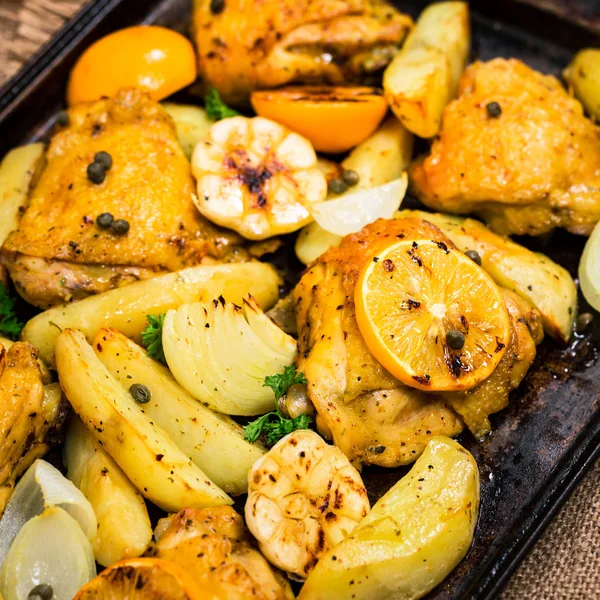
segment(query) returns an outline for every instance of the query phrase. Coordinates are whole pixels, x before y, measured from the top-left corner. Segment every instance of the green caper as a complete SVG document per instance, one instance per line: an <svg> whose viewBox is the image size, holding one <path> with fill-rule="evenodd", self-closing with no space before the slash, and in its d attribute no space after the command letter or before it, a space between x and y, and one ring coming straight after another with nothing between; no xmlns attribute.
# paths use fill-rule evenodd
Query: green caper
<svg viewBox="0 0 600 600"><path fill-rule="evenodd" d="M576 331L579 333L583 333L589 328L593 321L593 314L589 313L590 312L586 312L579 315L576 322Z"/></svg>
<svg viewBox="0 0 600 600"><path fill-rule="evenodd" d="M108 152L104 151L98 151L94 156L94 162L99 164L103 166L106 172L112 167L112 157Z"/></svg>
<svg viewBox="0 0 600 600"><path fill-rule="evenodd" d="M99 163L94 162L89 164L87 168L87 176L89 181L95 184L100 184L105 180L106 174L105 168Z"/></svg>
<svg viewBox="0 0 600 600"><path fill-rule="evenodd" d="M356 171L344 169L342 176L344 182L349 186L354 186L358 184L360 180L360 176Z"/></svg>
<svg viewBox="0 0 600 600"><path fill-rule="evenodd" d="M141 384L135 383L130 386L129 391L131 395L136 402L140 404L144 404L149 402L151 398L151 393L147 386Z"/></svg>
<svg viewBox="0 0 600 600"><path fill-rule="evenodd" d="M341 179L334 179L328 182L328 187L330 192L337 194L342 194L348 189L348 185Z"/></svg>
<svg viewBox="0 0 600 600"><path fill-rule="evenodd" d="M465 336L461 331L457 330L449 330L446 335L446 342L452 349L459 350L463 348L465 341Z"/></svg>
<svg viewBox="0 0 600 600"><path fill-rule="evenodd" d="M501 106L500 106L498 102L491 102L486 105L486 109L489 117L493 118L497 118L501 116L502 112Z"/></svg>
<svg viewBox="0 0 600 600"><path fill-rule="evenodd" d="M64 127L64 126L68 126L70 122L70 118L68 113L66 110L62 110L57 114L57 118L56 119L58 124Z"/></svg>
<svg viewBox="0 0 600 600"><path fill-rule="evenodd" d="M130 227L129 222L123 219L114 220L110 227L113 234L118 235L125 235L129 231Z"/></svg>
<svg viewBox="0 0 600 600"><path fill-rule="evenodd" d="M481 257L477 251L473 250L467 250L464 254L479 266L481 266L482 262Z"/></svg>
<svg viewBox="0 0 600 600"><path fill-rule="evenodd" d="M53 596L53 589L50 585L46 584L38 584L29 592L28 596L28 600L50 600Z"/></svg>
<svg viewBox="0 0 600 600"><path fill-rule="evenodd" d="M100 214L96 219L96 225L102 229L106 229L110 228L114 221L114 216L110 213L106 212Z"/></svg>

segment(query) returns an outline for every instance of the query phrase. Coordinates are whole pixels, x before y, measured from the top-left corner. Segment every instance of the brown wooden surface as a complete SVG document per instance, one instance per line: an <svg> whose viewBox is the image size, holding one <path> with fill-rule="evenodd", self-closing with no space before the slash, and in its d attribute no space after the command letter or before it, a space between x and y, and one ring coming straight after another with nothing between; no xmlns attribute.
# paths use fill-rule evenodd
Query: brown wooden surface
<svg viewBox="0 0 600 600"><path fill-rule="evenodd" d="M502 600L600 600L600 462L586 477L513 577L502 595ZM0 0L0 84L16 72L26 59L42 44L83 4L83 0ZM600 0L521 0L530 4L541 5L551 5L551 9L561 15L585 21L586 26L595 27L600 31Z"/></svg>

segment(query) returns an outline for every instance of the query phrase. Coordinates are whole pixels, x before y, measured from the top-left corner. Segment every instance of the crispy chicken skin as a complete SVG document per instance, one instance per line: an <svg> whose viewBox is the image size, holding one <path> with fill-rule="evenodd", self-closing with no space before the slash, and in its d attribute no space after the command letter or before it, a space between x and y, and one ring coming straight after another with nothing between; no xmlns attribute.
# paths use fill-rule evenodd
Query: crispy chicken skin
<svg viewBox="0 0 600 600"><path fill-rule="evenodd" d="M19 229L10 234L2 247L1 260L6 265L19 292L31 303L44 308L165 272L197 264L209 257L223 258L238 239L235 235L221 231L199 216L193 202L194 185L189 164L178 143L173 122L161 106L139 91L123 90L116 98L74 107L69 111L70 124L55 134L48 149L44 168L30 195L29 204L21 220ZM112 156L112 165L103 183L95 184L88 180L86 169L98 151L106 151ZM126 235L118 236L96 225L95 218L104 211L129 222L130 228Z"/></svg>
<svg viewBox="0 0 600 600"><path fill-rule="evenodd" d="M370 73L382 70L390 61L412 26L412 19L381 0L261 0L255 3L244 0L227 0L224 10L215 16L210 9L211 0L194 0L193 20L201 78L208 84L216 87L226 101L239 106L247 103L251 90L276 87L290 83L340 83L360 80Z"/></svg>
<svg viewBox="0 0 600 600"><path fill-rule="evenodd" d="M280 573L272 568L266 560L250 543L250 537L239 514L228 505L215 508L199 509L184 509L166 518L160 520L154 534L155 542L147 552L148 556L171 560L183 566L196 580L207 593L206 598L213 600L290 600L294 598L288 583Z"/></svg>
<svg viewBox="0 0 600 600"><path fill-rule="evenodd" d="M8 350L0 343L0 517L12 493L16 479L37 459L46 454L51 447L59 442L58 432L68 413L68 403L64 400L58 384L43 385L43 377L37 360L37 351L29 343L19 342L12 345Z"/></svg>
<svg viewBox="0 0 600 600"><path fill-rule="evenodd" d="M519 61L498 58L488 62L476 62L465 71L459 83L459 97L445 108L440 135L433 143L430 155L415 162L410 169L412 190L428 206L439 211L463 213L476 212L496 231L503 234L522 234L539 235L561 226L574 233L588 235L600 216L600 129L584 116L581 104L567 93L556 78L538 73ZM486 107L491 101L499 104L502 113L496 117L490 116Z"/></svg>
<svg viewBox="0 0 600 600"><path fill-rule="evenodd" d="M538 312L506 291L507 303L514 331L505 356L494 374L467 395L443 395L429 394L403 385L381 366L369 351L359 331L355 316L354 289L362 268L383 247L396 237L411 239L433 239L454 247L438 228L426 221L414 218L402 218L394 221L380 220L364 228L360 233L347 236L339 247L330 249L307 269L294 291L299 339L299 370L303 371L308 381L308 393L318 412L317 425L320 431L329 438L355 463L374 464L389 467L410 463L420 456L432 435L456 436L463 428L463 422L481 434L486 427L488 414L505 407L508 392L520 382L535 356L535 344L541 337ZM533 334L529 332L527 317L532 321Z"/></svg>

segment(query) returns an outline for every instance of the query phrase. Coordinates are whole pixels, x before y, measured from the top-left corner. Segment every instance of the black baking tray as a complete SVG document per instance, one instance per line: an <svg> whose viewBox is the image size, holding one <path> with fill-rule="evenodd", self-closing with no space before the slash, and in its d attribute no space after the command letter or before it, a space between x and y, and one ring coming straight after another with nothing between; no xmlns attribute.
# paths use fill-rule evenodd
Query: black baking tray
<svg viewBox="0 0 600 600"><path fill-rule="evenodd" d="M492 418L494 432L480 444L466 433L460 440L478 460L481 478L481 512L472 549L454 572L427 597L431 600L496 599L512 573L594 461L600 456L600 315L596 314L592 331L576 336L566 349L547 339L541 345L535 362L521 387L512 394L510 407ZM55 123L57 112L64 107L65 86L69 70L83 50L93 41L116 29L137 23L157 23L188 33L191 0L96 0L85 5L47 45L10 81L0 89L0 157L13 146L45 138ZM498 56L519 58L538 70L558 75L578 47L600 44L600 0L578 0L579 12L573 9L571 0L476 0L471 3L473 18L473 58L488 59ZM561 231L541 240L524 240L525 244L548 255L576 275L577 264L585 240ZM363 474L373 501L393 485L406 469L367 468ZM414 16L428 3L408 0L395 3ZM552 10L539 10L542 4L552 5ZM582 311L590 309L580 297Z"/></svg>

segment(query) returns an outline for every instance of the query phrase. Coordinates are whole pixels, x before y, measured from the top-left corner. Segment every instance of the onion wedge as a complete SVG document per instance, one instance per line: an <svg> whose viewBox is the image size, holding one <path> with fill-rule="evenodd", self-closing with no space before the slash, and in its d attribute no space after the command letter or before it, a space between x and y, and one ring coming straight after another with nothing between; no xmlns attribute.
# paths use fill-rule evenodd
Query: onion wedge
<svg viewBox="0 0 600 600"><path fill-rule="evenodd" d="M372 188L343 195L333 200L313 204L311 208L314 219L324 230L339 236L343 236L360 231L365 226L380 218L391 219L403 200L407 187L407 176L404 172L401 177L388 183Z"/></svg>

